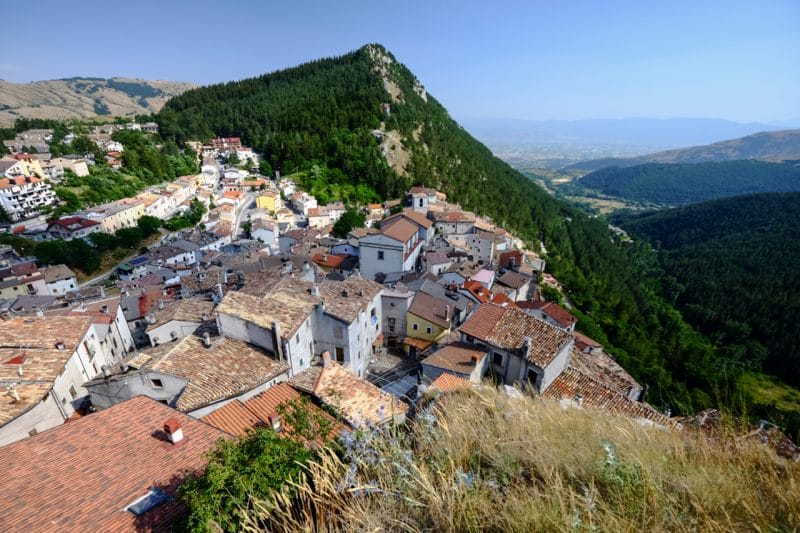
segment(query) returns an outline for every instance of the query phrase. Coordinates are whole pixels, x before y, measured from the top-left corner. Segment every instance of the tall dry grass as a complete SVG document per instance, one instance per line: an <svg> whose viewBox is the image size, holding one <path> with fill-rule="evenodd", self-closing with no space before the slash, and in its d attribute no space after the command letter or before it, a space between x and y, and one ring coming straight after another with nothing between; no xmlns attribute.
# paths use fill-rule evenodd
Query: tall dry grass
<svg viewBox="0 0 800 533"><path fill-rule="evenodd" d="M711 442L699 433L643 426L635 421L580 409L569 409L527 398L514 400L492 389L451 395L420 414L407 433L394 434L366 431L347 443L345 457L328 452L303 475L292 498L287 491L267 500L256 501L243 526L248 530L317 531L594 531L792 531L800 526L800 465L780 459L766 446L725 433Z"/></svg>

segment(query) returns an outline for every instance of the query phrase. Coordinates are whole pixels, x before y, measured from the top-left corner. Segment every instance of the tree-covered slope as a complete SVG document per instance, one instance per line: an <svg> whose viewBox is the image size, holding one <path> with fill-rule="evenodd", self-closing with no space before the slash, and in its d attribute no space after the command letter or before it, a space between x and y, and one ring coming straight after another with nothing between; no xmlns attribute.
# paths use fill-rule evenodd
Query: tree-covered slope
<svg viewBox="0 0 800 533"><path fill-rule="evenodd" d="M696 325L715 342L723 346L728 358L752 370L767 370L800 387L800 299L797 294L797 281L800 276L800 193L777 194L773 193L718 200L633 218L622 226L632 234L644 236L663 251L664 270L669 277L666 283L676 304L690 322Z"/></svg>
<svg viewBox="0 0 800 533"><path fill-rule="evenodd" d="M413 74L380 45L369 45L349 54L250 79L191 90L169 101L158 117L162 135L180 140L209 138L214 135L237 135L266 156L272 167L285 174L298 170L309 170L314 180L370 190L385 198L399 195L411 185L421 184L442 189L451 201L491 217L537 247L541 239L548 250L548 268L567 286L584 331L605 344L634 375L651 384L651 401L660 405L687 408L694 398L696 405L711 403L705 392L718 375L718 362L711 346L682 320L681 316L654 293L655 285L643 272L651 260L645 251L613 241L606 225L555 199L498 158L456 123L441 104L427 94ZM342 199L356 201L360 194ZM389 114L382 104L392 105Z"/></svg>
<svg viewBox="0 0 800 533"><path fill-rule="evenodd" d="M677 164L651 163L630 167L613 167L600 169L581 178L578 184L605 194L635 201L653 203L661 205L681 205L734 196L765 192L789 192L800 191L800 164L796 161L774 163L751 160L741 160L692 164Z"/></svg>

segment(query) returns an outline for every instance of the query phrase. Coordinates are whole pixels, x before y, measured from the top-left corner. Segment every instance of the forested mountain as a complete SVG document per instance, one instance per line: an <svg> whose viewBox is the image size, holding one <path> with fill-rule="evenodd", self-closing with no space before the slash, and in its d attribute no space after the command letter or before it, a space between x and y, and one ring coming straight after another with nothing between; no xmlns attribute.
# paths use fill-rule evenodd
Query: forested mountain
<svg viewBox="0 0 800 533"><path fill-rule="evenodd" d="M771 373L800 388L800 299L797 295L797 282L800 274L800 193L770 193L718 200L646 215L635 216L621 225L632 234L645 237L661 250L664 274L664 295L681 310L689 321L697 326L724 352L726 360L745 369ZM795 432L800 425L800 413L796 413Z"/></svg>
<svg viewBox="0 0 800 533"><path fill-rule="evenodd" d="M774 163L752 160L741 160L691 164L674 164L650 163L627 168L613 167L600 169L579 179L578 184L605 194L629 200L665 205L680 205L700 202L713 199L763 192L789 192L800 191L800 161Z"/></svg>
<svg viewBox="0 0 800 533"><path fill-rule="evenodd" d="M800 129L767 131L752 134L747 136L706 145L669 150L632 158L614 158L590 160L567 166L564 170L580 170L589 172L612 166L621 167L637 166L647 163L697 163L753 159L763 161L779 162L789 160L800 160Z"/></svg>
<svg viewBox="0 0 800 533"><path fill-rule="evenodd" d="M191 90L169 101L157 117L162 135L177 141L234 135L265 154L271 166L284 174L307 169L319 186L339 183L349 185L342 198L350 203L373 193L383 198L398 196L411 185L420 184L442 189L450 200L495 219L537 248L540 239L548 249L548 269L567 286L583 331L603 342L625 367L651 387L651 403L686 410L714 403L708 393L718 384L724 365L708 342L685 322L679 313L656 294L657 282L646 274L654 258L645 248L615 242L605 224L554 198L494 156L451 118L443 106L427 93L413 74L380 45L369 45L344 56L316 61L256 78Z"/></svg>
<svg viewBox="0 0 800 533"><path fill-rule="evenodd" d="M179 82L146 80L126 78L76 78L41 81L26 83L13 83L0 80L0 125L11 125L18 117L48 119L79 119L100 116L127 116L157 112L169 98L191 88L192 84Z"/></svg>

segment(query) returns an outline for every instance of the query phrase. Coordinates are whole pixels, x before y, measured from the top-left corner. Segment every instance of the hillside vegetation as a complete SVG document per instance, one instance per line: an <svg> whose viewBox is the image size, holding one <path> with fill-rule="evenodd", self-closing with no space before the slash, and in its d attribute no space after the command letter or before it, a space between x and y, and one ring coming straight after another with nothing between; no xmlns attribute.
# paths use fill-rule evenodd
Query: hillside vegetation
<svg viewBox="0 0 800 533"><path fill-rule="evenodd" d="M649 265L646 251L613 241L606 225L551 197L543 189L498 159L455 122L440 103L426 93L412 73L380 45L369 45L342 57L321 60L256 78L191 90L169 101L157 118L163 136L179 141L229 135L242 135L244 142L263 152L273 168L285 175L298 169L317 173L325 183L367 188L383 198L400 196L413 183L434 187L446 192L449 200L493 218L538 249L540 239L548 249L548 269L566 285L582 330L604 344L635 377L653 386L650 401L661 407L688 409L713 403L708 393L721 377L713 348L683 320L679 314L655 294L655 281L643 274ZM385 152L402 150L409 156L406 167L389 166ZM401 143L382 143L386 131ZM390 114L381 109L384 103L392 104Z"/></svg>
<svg viewBox="0 0 800 533"><path fill-rule="evenodd" d="M644 237L661 250L663 294L680 309L688 321L697 326L713 342L719 346L727 362L734 367L731 371L768 372L795 386L800 388L800 300L797 296L797 281L800 276L800 193L753 195L714 201L631 218L622 222L622 227L633 235ZM797 437L800 433L800 405L796 399L788 404L766 394L752 394L756 404L772 407L773 411L761 409L761 416L783 413L782 421ZM744 392L764 389L763 384L755 388L748 385L755 381L751 375L745 382Z"/></svg>
<svg viewBox="0 0 800 533"><path fill-rule="evenodd" d="M493 389L460 392L421 412L407 433L360 432L355 438L345 439L345 453L322 452L322 459L308 464L300 478L274 493L251 493L253 501L243 515L242 529L288 531L647 531L791 531L800 523L800 463L786 463L758 440L742 438L731 428L720 427L712 439L689 428L674 430L643 426L632 419L618 418L587 410L562 407L529 398L512 399Z"/></svg>
<svg viewBox="0 0 800 533"><path fill-rule="evenodd" d="M612 158L591 160L578 163L565 167L565 170L577 170L592 171L612 166L623 167L633 166L649 163L658 163L683 164L751 159L775 162L790 160L800 160L800 130L765 131L746 136L705 145L669 150L632 158Z"/></svg>
<svg viewBox="0 0 800 533"><path fill-rule="evenodd" d="M578 185L612 196L639 202L647 202L660 205L682 205L720 198L763 192L789 192L800 191L800 164L796 161L780 163L773 163L751 160L690 164L674 164L652 163L630 167L613 167L600 169L579 179Z"/></svg>
<svg viewBox="0 0 800 533"><path fill-rule="evenodd" d="M190 83L146 80L126 78L73 78L22 83L14 83L0 80L0 125L9 125L20 117L47 119L82 119L100 116L130 116L140 114L148 114L159 111L168 99L192 87Z"/></svg>

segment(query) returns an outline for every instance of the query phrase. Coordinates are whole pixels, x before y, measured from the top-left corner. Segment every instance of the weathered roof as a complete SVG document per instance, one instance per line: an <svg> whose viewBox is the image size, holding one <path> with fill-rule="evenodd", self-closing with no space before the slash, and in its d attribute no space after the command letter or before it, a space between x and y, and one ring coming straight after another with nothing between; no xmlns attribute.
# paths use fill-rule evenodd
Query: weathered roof
<svg viewBox="0 0 800 533"><path fill-rule="evenodd" d="M565 327L569 327L577 322L577 318L555 302L545 302L538 308L542 311Z"/></svg>
<svg viewBox="0 0 800 533"><path fill-rule="evenodd" d="M213 317L214 303L210 301L197 299L182 299L168 302L164 305L164 309L157 310L155 313L155 322L147 327L146 331L151 331L173 320L197 323L199 324Z"/></svg>
<svg viewBox="0 0 800 533"><path fill-rule="evenodd" d="M14 385L22 400L16 402L6 395L0 396L0 425L4 424L37 404L50 389L56 379L63 371L66 364L93 323L89 317L47 316L45 317L15 318L5 321L0 321L0 389ZM23 372L21 378L18 372L21 365Z"/></svg>
<svg viewBox="0 0 800 533"><path fill-rule="evenodd" d="M574 401L579 397L581 406L602 410L614 415L619 415L648 420L661 425L668 426L673 424L669 419L646 403L634 401L573 367L570 366L561 373L546 390L542 396L550 399Z"/></svg>
<svg viewBox="0 0 800 533"><path fill-rule="evenodd" d="M265 329L271 330L274 321L278 321L281 329L281 336L285 338L291 338L321 300L317 297L311 295L311 283L291 278L284 278L275 290L260 298L252 295L233 291L227 293L217 308L217 313L228 314L253 323Z"/></svg>
<svg viewBox="0 0 800 533"><path fill-rule="evenodd" d="M556 356L563 346L572 341L572 336L565 331L535 318L516 308L501 307L488 303L483 303L459 329L463 333L502 349L511 350L517 350L522 348L526 337L531 338L531 345L528 360L541 368L545 368Z"/></svg>
<svg viewBox="0 0 800 533"><path fill-rule="evenodd" d="M45 267L40 270L43 275L46 282L48 283L52 283L63 280L67 280L75 277L75 273L64 264L61 264L48 267Z"/></svg>
<svg viewBox="0 0 800 533"><path fill-rule="evenodd" d="M405 219L399 219L385 226L383 224L380 229L381 234L393 239L404 243L410 240L418 231L417 225Z"/></svg>
<svg viewBox="0 0 800 533"><path fill-rule="evenodd" d="M423 365L431 366L454 372L460 374L469 374L475 369L477 362L483 359L488 353L487 349L464 343L452 343L442 348L422 361Z"/></svg>
<svg viewBox="0 0 800 533"><path fill-rule="evenodd" d="M442 392L450 392L469 388L471 385L470 381L452 374L447 373L443 373L434 380L429 386Z"/></svg>
<svg viewBox="0 0 800 533"><path fill-rule="evenodd" d="M205 416L203 420L229 433L239 436L251 429L262 426L270 427L270 417L279 414L279 407L288 403L302 400L303 396L285 381L269 388L265 391L243 402L236 400ZM317 406L309 402L305 406L313 415L321 417L330 421L332 433L342 429L341 424L336 423L332 416ZM281 420L282 426L287 427L287 421Z"/></svg>
<svg viewBox="0 0 800 533"><path fill-rule="evenodd" d="M328 367L312 367L290 380L290 384L315 396L338 411L341 416L353 427L359 427L368 424L382 424L390 422L399 416L405 416L408 410L408 405L348 371L335 362L331 362Z"/></svg>
<svg viewBox="0 0 800 533"><path fill-rule="evenodd" d="M531 278L513 271L509 270L495 280L501 284L514 289L520 289L531 281Z"/></svg>
<svg viewBox="0 0 800 533"><path fill-rule="evenodd" d="M439 326L445 329L450 327L452 318L455 310L455 302L448 302L422 292L418 292L409 308L408 312ZM446 308L450 306L449 316Z"/></svg>
<svg viewBox="0 0 800 533"><path fill-rule="evenodd" d="M318 287L324 306L325 313L341 320L349 324L356 320L360 311L366 312L369 305L380 293L383 287L379 284L368 279L357 277L351 277L341 281L333 281L319 284Z"/></svg>
<svg viewBox="0 0 800 533"><path fill-rule="evenodd" d="M219 430L145 397L139 396L106 409L1 448L0 461L5 467L0 480L0 521L5 531L102 531L169 530L185 509L175 494L176 488L189 472L201 471L206 465L206 455L218 440L227 436ZM144 495L155 485L172 496L171 500L137 517L124 508ZM162 429L166 420L174 417L181 425L185 438L176 445L168 443Z"/></svg>

